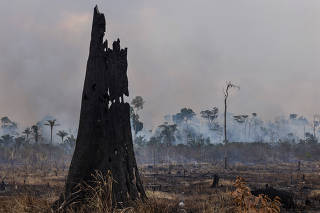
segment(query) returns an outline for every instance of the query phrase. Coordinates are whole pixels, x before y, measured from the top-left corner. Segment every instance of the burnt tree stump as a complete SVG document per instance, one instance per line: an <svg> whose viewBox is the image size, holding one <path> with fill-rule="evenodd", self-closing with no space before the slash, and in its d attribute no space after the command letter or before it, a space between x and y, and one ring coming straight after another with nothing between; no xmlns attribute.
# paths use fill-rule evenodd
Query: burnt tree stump
<svg viewBox="0 0 320 213"><path fill-rule="evenodd" d="M5 191L6 189L6 185L4 181L2 181L0 185L0 191Z"/></svg>
<svg viewBox="0 0 320 213"><path fill-rule="evenodd" d="M146 197L140 177L135 158L132 139L130 121L130 108L129 104L124 102L123 95L129 96L128 88L127 69L127 48L121 49L119 39L113 43L112 49L108 48L108 40L103 41L104 35L106 30L104 14L100 13L96 6L94 11L89 54L83 91L80 117L77 140L66 183L64 199L65 201L85 198L85 194L78 194L75 199L74 194L77 184L84 182L91 184L93 179L91 175L97 170L105 174L110 170L114 179L112 196L114 205L120 202L125 205L130 201L138 199L143 199Z"/></svg>
<svg viewBox="0 0 320 213"><path fill-rule="evenodd" d="M214 174L213 178L213 182L212 183L211 188L215 188L219 186L219 179L220 179L219 175L215 174Z"/></svg>

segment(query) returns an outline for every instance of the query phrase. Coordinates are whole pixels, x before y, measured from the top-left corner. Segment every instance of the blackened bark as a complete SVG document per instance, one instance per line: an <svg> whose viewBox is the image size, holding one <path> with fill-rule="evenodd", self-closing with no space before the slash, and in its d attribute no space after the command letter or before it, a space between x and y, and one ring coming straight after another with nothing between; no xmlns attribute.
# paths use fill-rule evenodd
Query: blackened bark
<svg viewBox="0 0 320 213"><path fill-rule="evenodd" d="M83 91L78 135L75 150L69 171L66 184L65 199L69 200L74 199L73 195L76 185L84 181L89 184L92 179L92 175L96 169L106 174L108 170L111 170L114 181L113 186L113 198L114 204L119 202L126 203L131 200L142 199L146 197L142 184L134 155L130 122L130 107L128 103L124 103L123 99L123 95L129 96L128 88L127 69L127 49L121 49L119 39L113 43L113 49L108 48L108 42L103 40L105 32L105 17L95 7L94 12L90 48L85 80Z"/></svg>
<svg viewBox="0 0 320 213"><path fill-rule="evenodd" d="M220 178L218 174L214 174L213 181L213 182L211 186L213 188L215 188L219 186L219 180Z"/></svg>

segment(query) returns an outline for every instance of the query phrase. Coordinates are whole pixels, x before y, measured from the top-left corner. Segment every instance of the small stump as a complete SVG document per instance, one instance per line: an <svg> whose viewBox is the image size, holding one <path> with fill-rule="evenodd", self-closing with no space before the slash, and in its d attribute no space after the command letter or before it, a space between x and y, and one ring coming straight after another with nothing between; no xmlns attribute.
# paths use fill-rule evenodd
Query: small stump
<svg viewBox="0 0 320 213"><path fill-rule="evenodd" d="M220 178L216 173L213 177L213 182L211 186L211 188L215 188L218 187L219 183L219 180Z"/></svg>

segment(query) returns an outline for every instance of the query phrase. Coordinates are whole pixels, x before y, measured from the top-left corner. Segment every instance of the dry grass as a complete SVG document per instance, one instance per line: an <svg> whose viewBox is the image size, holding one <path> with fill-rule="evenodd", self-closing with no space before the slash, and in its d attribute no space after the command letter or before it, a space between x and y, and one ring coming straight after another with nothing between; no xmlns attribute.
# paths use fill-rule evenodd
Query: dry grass
<svg viewBox="0 0 320 213"><path fill-rule="evenodd" d="M257 197L251 194L251 191L245 182L243 178L239 177L238 176L234 184L236 188L236 190L232 193L236 207L237 208L235 208L237 212L249 213L279 213L281 205L280 198L275 196L274 200L272 200L265 195L261 194Z"/></svg>
<svg viewBox="0 0 320 213"><path fill-rule="evenodd" d="M95 174L98 188L93 188L83 185L82 190L89 190L92 194L87 201L87 205L81 207L77 212L132 212L159 213L184 212L202 213L223 212L278 212L278 204L277 200L271 200L264 196L256 197L252 196L249 188L254 189L263 187L267 183L275 188L282 189L292 192L296 195L295 202L298 204L296 209L302 212L317 211L320 209L320 178L314 168L310 164L303 172L305 175L305 180L301 182L301 174L294 173L294 165L286 165L250 166L239 165L231 170L226 171L210 165L184 165L184 169L188 170L185 177L182 175L178 175L179 166L175 167L171 169L172 173L168 175L168 169L166 165L160 166L156 170L152 169L142 168L142 177L146 190L149 199L145 202L137 201L133 203L130 208L113 210L110 207L110 193L112 189L110 183L110 175L104 178L100 173ZM43 176L41 171L29 174L26 184L23 183L23 170L17 170L17 175L15 179L18 189L14 189L11 184L7 193L0 193L0 212L31 212L51 212L50 207L63 191L65 176L67 171L56 176L53 172L48 174L48 176ZM220 174L220 178L219 188L211 188L212 178L213 174ZM146 186L154 183L161 185L161 189L154 191ZM243 180L235 182L237 175L239 175L245 178L246 184ZM311 206L307 206L304 201L308 198L311 202ZM183 201L184 207L178 204ZM155 178L152 172L157 174ZM75 211L69 210L70 213Z"/></svg>

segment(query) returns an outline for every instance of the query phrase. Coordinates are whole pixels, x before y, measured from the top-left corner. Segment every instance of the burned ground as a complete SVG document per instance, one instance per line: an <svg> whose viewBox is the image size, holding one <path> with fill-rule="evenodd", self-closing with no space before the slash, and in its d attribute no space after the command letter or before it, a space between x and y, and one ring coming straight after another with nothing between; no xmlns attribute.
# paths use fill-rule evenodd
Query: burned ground
<svg viewBox="0 0 320 213"><path fill-rule="evenodd" d="M149 199L153 204L148 206L157 212L176 212L180 209L183 202L183 209L187 212L233 212L234 204L231 194L235 189L233 184L237 176L242 176L255 195L265 191L258 189L265 189L267 183L269 189L278 190L292 195L292 199L295 204L294 206L283 206L282 212L291 211L301 211L316 212L320 210L320 180L318 172L318 162L303 162L301 166L301 172L296 171L297 165L286 163L263 165L253 165L235 164L228 170L222 169L222 165L218 164L214 165L206 163L200 164L174 164L140 165L141 176ZM24 168L16 168L14 181L9 173L7 175L6 184L6 191L0 192L0 212L46 212L54 200L58 198L59 194L63 191L67 171L59 172L57 177L55 172L51 171L45 175L39 170L29 173L26 178ZM214 174L219 174L220 178L219 185L215 188L211 187ZM7 168L3 166L1 168L1 175L3 175ZM141 210L141 205L137 210ZM284 207L288 207L287 211Z"/></svg>

